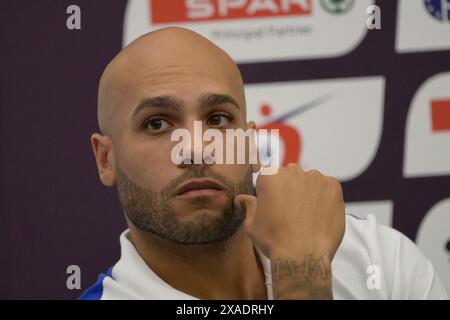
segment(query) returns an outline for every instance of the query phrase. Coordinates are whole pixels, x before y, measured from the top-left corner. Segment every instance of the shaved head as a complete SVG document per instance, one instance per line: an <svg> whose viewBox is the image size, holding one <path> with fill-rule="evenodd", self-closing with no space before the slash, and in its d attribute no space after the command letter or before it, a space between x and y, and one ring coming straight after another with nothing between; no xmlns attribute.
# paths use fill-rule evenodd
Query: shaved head
<svg viewBox="0 0 450 320"><path fill-rule="evenodd" d="M98 123L103 134L112 135L120 124L115 117L117 109L121 107L130 107L130 103L133 103L133 99L130 95L138 86L138 82L144 78L147 84L156 85L162 80L170 81L175 78L179 79L194 75L228 83L233 90L245 116L245 98L242 78L237 66L228 54L208 40L200 35L187 29L176 27L169 27L148 33L135 40L122 50L107 66L100 79L98 95ZM137 92L137 94L152 94L150 93Z"/></svg>
<svg viewBox="0 0 450 320"><path fill-rule="evenodd" d="M251 171L255 171L251 165L233 165L207 164L195 165L175 164L171 159L171 153L177 142L171 139L171 133L180 128L187 130L193 135L195 121L201 121L204 126L224 132L229 129L246 129L255 127L254 121L247 123L245 99L242 77L235 63L224 51L205 38L187 29L171 27L148 33L129 44L109 63L100 79L98 98L98 120L101 132L92 134L91 140L101 181L108 186L117 186L119 198L131 229L140 230L177 243L208 243L221 241L230 237L240 229L244 216L233 205L233 198L238 194L249 194L253 192ZM177 192L179 186L189 180L203 178L213 179L220 182L225 189L214 196L200 196L184 197Z"/></svg>

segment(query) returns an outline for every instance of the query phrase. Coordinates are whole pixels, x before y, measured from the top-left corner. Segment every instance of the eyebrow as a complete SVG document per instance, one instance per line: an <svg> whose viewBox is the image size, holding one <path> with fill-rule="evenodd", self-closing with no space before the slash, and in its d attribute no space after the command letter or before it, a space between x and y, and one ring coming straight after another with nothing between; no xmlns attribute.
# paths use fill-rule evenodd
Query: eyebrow
<svg viewBox="0 0 450 320"><path fill-rule="evenodd" d="M202 108L212 107L215 106L228 103L231 104L239 109L240 109L240 106L235 99L231 96L227 94L209 93L202 95L199 100L199 103Z"/></svg>
<svg viewBox="0 0 450 320"><path fill-rule="evenodd" d="M181 100L174 96L166 95L162 95L164 96L158 96L147 98L140 102L133 112L133 117L135 116L141 111L148 108L168 108L173 109L177 111L183 106L183 102Z"/></svg>
<svg viewBox="0 0 450 320"><path fill-rule="evenodd" d="M147 98L140 102L133 112L133 117L137 115L141 110L149 108L166 108L173 109L178 112L184 105L182 100L175 96L167 95L162 96L158 96ZM206 93L199 98L199 104L201 108L209 108L223 104L227 104L228 103L240 109L240 106L235 99L231 96L227 94L211 93Z"/></svg>

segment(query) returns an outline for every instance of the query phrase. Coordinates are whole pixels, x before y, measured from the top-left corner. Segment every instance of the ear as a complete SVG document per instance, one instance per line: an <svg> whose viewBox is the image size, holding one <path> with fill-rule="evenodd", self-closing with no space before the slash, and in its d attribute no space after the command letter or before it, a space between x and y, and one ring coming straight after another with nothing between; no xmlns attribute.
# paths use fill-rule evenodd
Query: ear
<svg viewBox="0 0 450 320"><path fill-rule="evenodd" d="M113 168L114 168L113 163L114 157L112 141L108 136L96 133L91 135L91 143L96 161L97 166L100 179L102 183L106 186L111 187L115 185L116 179L115 174Z"/></svg>
<svg viewBox="0 0 450 320"><path fill-rule="evenodd" d="M259 155L259 152L258 145L256 145L257 155L257 163L255 164L251 164L252 172L255 173L259 171L260 171L261 167ZM256 123L253 121L251 121L247 123L247 128L245 129L251 129L256 130ZM256 139L254 142L256 143Z"/></svg>

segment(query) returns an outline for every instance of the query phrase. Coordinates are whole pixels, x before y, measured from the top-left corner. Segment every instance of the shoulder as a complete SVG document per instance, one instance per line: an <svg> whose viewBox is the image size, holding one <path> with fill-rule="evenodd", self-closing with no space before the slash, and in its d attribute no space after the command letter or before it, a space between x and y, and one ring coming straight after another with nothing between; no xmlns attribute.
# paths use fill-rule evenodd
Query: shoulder
<svg viewBox="0 0 450 320"><path fill-rule="evenodd" d="M390 227L378 224L374 216L370 215L364 218L351 214L346 214L346 229L344 237L333 262L333 267L336 271L336 282L343 281L353 283L362 298L407 299L432 299L447 298L446 293L431 263L413 242L400 232ZM379 279L379 286L374 290L366 283L375 270Z"/></svg>

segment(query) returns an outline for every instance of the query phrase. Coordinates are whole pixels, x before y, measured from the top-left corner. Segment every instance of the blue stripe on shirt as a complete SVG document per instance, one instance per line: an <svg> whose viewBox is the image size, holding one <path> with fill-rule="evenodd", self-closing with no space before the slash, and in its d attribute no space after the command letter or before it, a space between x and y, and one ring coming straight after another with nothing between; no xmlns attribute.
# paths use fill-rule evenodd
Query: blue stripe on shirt
<svg viewBox="0 0 450 320"><path fill-rule="evenodd" d="M107 277L112 277L112 267L111 267L107 270L106 274L100 274L96 283L87 289L79 298L79 300L100 300L103 294L103 282L106 276Z"/></svg>

